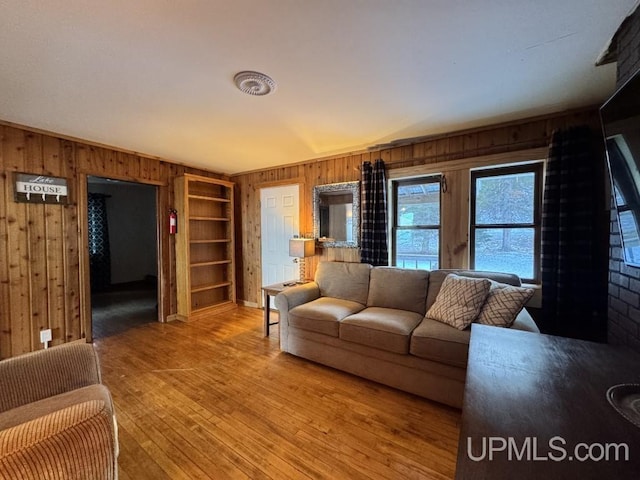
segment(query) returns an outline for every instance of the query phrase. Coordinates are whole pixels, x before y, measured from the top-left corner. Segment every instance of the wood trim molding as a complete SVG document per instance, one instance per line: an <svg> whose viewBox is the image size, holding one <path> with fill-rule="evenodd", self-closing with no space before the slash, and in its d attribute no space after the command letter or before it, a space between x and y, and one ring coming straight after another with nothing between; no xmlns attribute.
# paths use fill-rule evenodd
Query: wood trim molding
<svg viewBox="0 0 640 480"><path fill-rule="evenodd" d="M145 178L141 178L123 175L113 174L109 173L107 176L102 172L97 173L90 169L79 169L77 174L81 174L85 175L85 179L89 176L103 178L108 178L108 179L126 182L130 182L144 184L154 186L164 187L168 186L168 183L164 181L156 180Z"/></svg>
<svg viewBox="0 0 640 480"><path fill-rule="evenodd" d="M499 165L506 165L531 161L537 161L548 158L548 147L535 148L476 157L471 157L463 159L425 164L416 166L388 170L388 179L406 178L445 171L465 170L482 167L487 167Z"/></svg>
<svg viewBox="0 0 640 480"><path fill-rule="evenodd" d="M80 298L80 316L81 332L84 332L87 342L93 342L92 329L92 315L90 277L90 263L88 247L88 200L87 175L83 173L78 173L76 187L77 195L77 211L79 235L79 243L78 248L79 252Z"/></svg>
<svg viewBox="0 0 640 480"><path fill-rule="evenodd" d="M254 185L254 189L258 190L264 188L269 188L281 186L288 185L298 184L302 186L306 183L305 177L298 177L294 178L272 181L266 182L262 182Z"/></svg>

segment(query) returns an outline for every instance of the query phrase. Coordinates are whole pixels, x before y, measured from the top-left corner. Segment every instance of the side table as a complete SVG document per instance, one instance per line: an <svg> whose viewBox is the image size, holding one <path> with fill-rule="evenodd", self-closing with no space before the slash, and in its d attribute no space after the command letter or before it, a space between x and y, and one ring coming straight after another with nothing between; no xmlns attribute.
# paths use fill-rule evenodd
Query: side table
<svg viewBox="0 0 640 480"><path fill-rule="evenodd" d="M264 309L263 316L263 333L264 337L269 337L269 326L278 324L280 322L270 322L270 296L274 296L292 286L297 282L294 281L278 283L262 287L263 297L263 305Z"/></svg>

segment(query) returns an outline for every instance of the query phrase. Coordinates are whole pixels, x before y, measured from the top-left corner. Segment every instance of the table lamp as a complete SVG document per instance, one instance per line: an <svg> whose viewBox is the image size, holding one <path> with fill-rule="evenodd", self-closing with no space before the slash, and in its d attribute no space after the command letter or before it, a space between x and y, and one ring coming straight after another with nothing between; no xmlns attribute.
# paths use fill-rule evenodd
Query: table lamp
<svg viewBox="0 0 640 480"><path fill-rule="evenodd" d="M296 257L293 261L299 263L299 283L304 283L306 279L305 264L305 258L315 256L315 239L311 238L293 238L289 240L289 255L292 257Z"/></svg>

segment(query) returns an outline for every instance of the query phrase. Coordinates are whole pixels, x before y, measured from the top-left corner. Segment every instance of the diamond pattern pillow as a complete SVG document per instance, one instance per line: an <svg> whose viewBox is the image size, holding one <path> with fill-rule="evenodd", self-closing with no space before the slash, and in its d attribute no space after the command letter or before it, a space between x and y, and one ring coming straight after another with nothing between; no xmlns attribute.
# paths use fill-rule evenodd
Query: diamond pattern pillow
<svg viewBox="0 0 640 480"><path fill-rule="evenodd" d="M534 289L530 288L512 286L500 283L490 280L491 284L491 288L489 294L476 322L481 324L505 327L511 327L519 313L527 302L534 294Z"/></svg>
<svg viewBox="0 0 640 480"><path fill-rule="evenodd" d="M491 282L487 279L463 277L450 273L445 279L434 303L426 314L427 317L450 325L460 330L467 328L478 316L489 293Z"/></svg>

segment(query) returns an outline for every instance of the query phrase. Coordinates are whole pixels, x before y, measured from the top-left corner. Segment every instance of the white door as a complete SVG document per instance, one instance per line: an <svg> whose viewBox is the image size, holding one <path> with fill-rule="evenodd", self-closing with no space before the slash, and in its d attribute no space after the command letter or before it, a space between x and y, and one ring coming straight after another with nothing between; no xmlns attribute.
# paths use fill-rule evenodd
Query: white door
<svg viewBox="0 0 640 480"><path fill-rule="evenodd" d="M289 239L295 235L299 235L299 185L288 185L288 186L265 188L261 189L261 239L262 269L262 285L269 285L289 280L296 280L299 275L298 263L294 263L288 252Z"/></svg>

